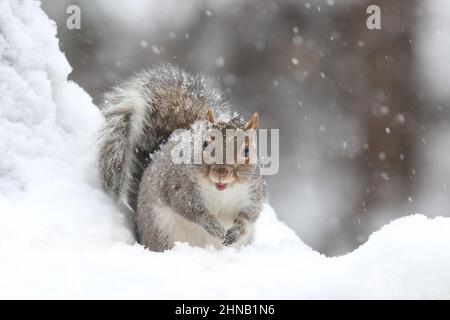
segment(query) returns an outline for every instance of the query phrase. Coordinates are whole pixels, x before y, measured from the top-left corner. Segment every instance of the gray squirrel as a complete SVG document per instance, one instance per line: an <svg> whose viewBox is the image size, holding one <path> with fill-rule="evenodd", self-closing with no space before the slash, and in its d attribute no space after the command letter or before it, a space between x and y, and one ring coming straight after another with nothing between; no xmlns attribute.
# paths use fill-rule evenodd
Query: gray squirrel
<svg viewBox="0 0 450 320"><path fill-rule="evenodd" d="M133 212L138 242L152 251L162 251L172 248L175 242L179 241L202 247L211 245L217 248L225 246L241 246L249 243L253 235L253 225L261 210L265 197L265 188L258 163L243 162L236 164L203 163L199 164L175 164L171 158L171 152L176 144L170 137L176 129L192 130L194 124L199 123L217 130L225 136L226 129L235 129L256 131L259 122L256 112L248 122L237 115L227 118L229 106L210 80L200 75L189 73L173 65L160 65L139 73L120 84L104 95L104 100L100 108L105 118L105 123L99 139L98 166L101 182L104 189ZM244 153L241 157L247 158L250 146L247 142L242 146L237 146L236 152ZM205 135L204 148L211 140Z"/></svg>

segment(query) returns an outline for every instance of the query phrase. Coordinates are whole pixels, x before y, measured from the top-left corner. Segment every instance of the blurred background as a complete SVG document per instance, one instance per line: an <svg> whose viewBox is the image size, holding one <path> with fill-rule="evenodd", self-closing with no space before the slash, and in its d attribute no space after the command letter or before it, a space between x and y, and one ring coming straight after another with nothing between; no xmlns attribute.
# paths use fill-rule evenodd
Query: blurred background
<svg viewBox="0 0 450 320"><path fill-rule="evenodd" d="M77 1L59 0L43 0L42 7L57 24L61 47L73 68L71 77L91 95L97 104L101 99L101 94L117 82L150 65L165 62L175 63L191 71L203 73L217 80L236 109L247 117L256 111L260 113L262 128L280 128L280 172L276 175L267 177L271 203L280 217L311 247L328 255L340 255L361 245L373 231L395 218L414 213L449 216L450 140L450 2L446 0L402 0L396 1L366 0L288 0L282 1L260 0L164 0ZM66 7L73 3L81 8L81 30L69 30L66 26ZM366 7L376 3L381 9L381 30L368 30Z"/></svg>

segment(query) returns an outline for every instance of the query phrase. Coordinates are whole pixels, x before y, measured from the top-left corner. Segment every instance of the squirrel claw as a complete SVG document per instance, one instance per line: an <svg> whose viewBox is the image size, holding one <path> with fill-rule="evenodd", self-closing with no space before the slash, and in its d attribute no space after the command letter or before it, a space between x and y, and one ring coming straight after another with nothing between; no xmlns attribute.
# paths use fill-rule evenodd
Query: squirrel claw
<svg viewBox="0 0 450 320"><path fill-rule="evenodd" d="M223 241L223 245L228 246L234 243L238 240L240 234L239 234L238 230L231 228L226 233L225 240Z"/></svg>
<svg viewBox="0 0 450 320"><path fill-rule="evenodd" d="M211 235L220 239L225 239L225 230L222 225L218 222L212 224L208 231Z"/></svg>

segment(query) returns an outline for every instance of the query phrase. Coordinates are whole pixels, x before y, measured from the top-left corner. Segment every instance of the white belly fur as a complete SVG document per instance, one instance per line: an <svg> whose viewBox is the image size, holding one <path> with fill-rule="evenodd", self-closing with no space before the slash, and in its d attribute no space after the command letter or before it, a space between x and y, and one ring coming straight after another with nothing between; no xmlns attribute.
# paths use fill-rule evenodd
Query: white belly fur
<svg viewBox="0 0 450 320"><path fill-rule="evenodd" d="M161 229L167 232L169 242L171 247L177 242L186 242L193 246L205 247L211 245L217 248L222 248L222 240L211 236L200 226L188 220L169 207L164 205L159 205L156 211L158 219ZM206 207L212 215L216 216L226 230L231 227L240 210L249 203L249 195L247 186L239 184L240 185L233 185L223 191L219 191L209 185L201 186L201 193ZM250 229L240 240L232 246L238 247L248 242L253 230Z"/></svg>

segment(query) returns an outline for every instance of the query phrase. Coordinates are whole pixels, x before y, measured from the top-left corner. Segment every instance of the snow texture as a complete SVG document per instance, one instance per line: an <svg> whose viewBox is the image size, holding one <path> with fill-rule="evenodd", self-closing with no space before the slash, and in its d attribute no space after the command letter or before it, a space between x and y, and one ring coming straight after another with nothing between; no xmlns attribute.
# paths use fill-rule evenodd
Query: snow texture
<svg viewBox="0 0 450 320"><path fill-rule="evenodd" d="M408 216L393 222L373 234L367 243L345 256L328 258L307 247L286 225L279 221L270 206L266 206L257 224L255 244L238 250L229 248L222 250L195 248L180 243L172 250L162 253L149 252L135 243L132 229L126 217L100 189L95 172L95 137L103 119L88 95L76 83L66 80L71 68L58 47L56 28L34 1L0 0L0 219L0 298L256 298L450 298L450 217L429 219L421 215Z"/></svg>

